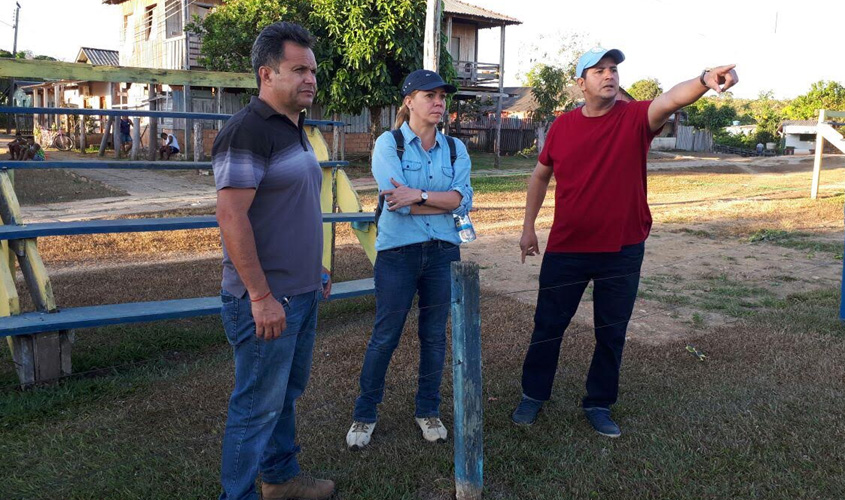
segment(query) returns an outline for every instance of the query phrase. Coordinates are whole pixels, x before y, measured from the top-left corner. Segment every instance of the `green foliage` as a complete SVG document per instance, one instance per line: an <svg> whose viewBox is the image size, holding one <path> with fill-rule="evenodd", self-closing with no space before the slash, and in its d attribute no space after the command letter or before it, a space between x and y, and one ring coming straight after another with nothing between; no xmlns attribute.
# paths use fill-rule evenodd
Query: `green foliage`
<svg viewBox="0 0 845 500"><path fill-rule="evenodd" d="M372 111L374 124L380 121L380 107L398 103L400 98L398 90L406 74L422 67L422 52L426 7L426 0L313 0L229 0L202 19L196 17L186 30L200 35L203 41L201 63L209 69L222 71L251 72L250 51L255 38L265 26L280 21L295 22L309 29L318 41L314 51L318 64L318 100L327 112L357 113L366 107ZM453 81L456 73L447 50L441 50L440 73L447 81ZM448 47L444 32L441 38L441 47Z"/></svg>
<svg viewBox="0 0 845 500"><path fill-rule="evenodd" d="M532 65L525 77L525 83L532 88L532 93L538 104L533 116L535 120L548 121L553 120L555 111L567 111L574 108L581 91L569 91L576 81L575 70L578 58L585 50L584 34L559 32L551 34L540 34L533 45L525 50L530 54L529 61Z"/></svg>
<svg viewBox="0 0 845 500"><path fill-rule="evenodd" d="M308 2L299 0L230 0L216 8L203 19L195 16L193 22L187 25L186 31L199 35L202 39L200 63L210 70L233 72L252 72L250 54L253 42L264 27L279 21L297 22L308 27Z"/></svg>
<svg viewBox="0 0 845 500"><path fill-rule="evenodd" d="M652 100L663 93L661 86L656 78L649 78L647 79L642 79L635 82L627 89L629 94L630 94L637 100Z"/></svg>
<svg viewBox="0 0 845 500"><path fill-rule="evenodd" d="M541 121L551 121L554 117L554 112L560 110L566 111L575 107L575 100L567 90L568 86L574 82L574 67L564 67L539 63L537 63L526 76L527 84L532 87L532 93L538 105L533 114L534 118Z"/></svg>
<svg viewBox="0 0 845 500"><path fill-rule="evenodd" d="M737 117L737 111L731 106L718 105L714 102L714 98L703 98L684 108L688 116L686 124L698 128L714 131L719 130L731 124Z"/></svg>
<svg viewBox="0 0 845 500"><path fill-rule="evenodd" d="M805 94L793 99L791 103L784 108L784 114L786 118L796 120L817 118L820 109L827 109L839 111L845 111L845 87L840 83L833 81L819 81L812 84L810 90Z"/></svg>
<svg viewBox="0 0 845 500"><path fill-rule="evenodd" d="M422 67L422 48L424 37L426 6L425 0L386 0L375 2L368 0L312 0L311 25L318 25L325 29L328 51L317 59L322 80L321 101L329 112L356 113L366 106L372 110L399 102L399 87L407 74ZM441 49L439 65L441 74L448 82L456 76L448 50ZM448 47L444 32L440 47Z"/></svg>

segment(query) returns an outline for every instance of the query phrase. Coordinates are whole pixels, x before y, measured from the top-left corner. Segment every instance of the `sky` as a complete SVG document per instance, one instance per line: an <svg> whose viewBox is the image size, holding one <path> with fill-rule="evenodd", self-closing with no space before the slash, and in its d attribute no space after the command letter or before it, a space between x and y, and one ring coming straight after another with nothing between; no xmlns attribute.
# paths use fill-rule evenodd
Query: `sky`
<svg viewBox="0 0 845 500"><path fill-rule="evenodd" d="M808 92L812 83L821 80L835 80L845 85L845 41L841 34L845 19L845 0L737 0L730 2L694 2L687 0L611 0L572 2L560 0L465 0L493 11L519 19L524 24L506 28L505 85L522 85L515 77L528 71L528 49L540 34L553 35L559 32L565 37L578 32L592 45L621 49L627 58L619 67L621 85L625 87L642 78L657 78L664 91L682 81L698 76L704 68L735 63L740 82L732 90L735 97L754 98L762 91L773 91L776 98L792 98ZM499 28L480 31L479 62L499 62Z"/></svg>
<svg viewBox="0 0 845 500"><path fill-rule="evenodd" d="M808 91L812 83L821 80L834 80L845 84L845 40L840 33L845 21L845 0L739 0L715 3L684 0L611 0L575 2L560 0L463 0L518 19L524 24L506 28L505 86L517 86L524 83L519 79L529 68L530 50L542 34L547 48L554 52L555 41L579 33L587 46L598 45L622 50L627 59L619 67L621 84L624 88L640 78L657 78L664 90L681 81L696 77L704 68L725 64L736 64L740 82L732 91L736 97L754 98L762 91L773 91L776 98L793 98ZM18 48L72 62L82 46L110 49L118 49L121 21L120 6L103 5L102 0L16 0L21 4ZM0 49L12 49L15 0L0 0ZM480 31L479 62L497 63L499 59L499 29Z"/></svg>

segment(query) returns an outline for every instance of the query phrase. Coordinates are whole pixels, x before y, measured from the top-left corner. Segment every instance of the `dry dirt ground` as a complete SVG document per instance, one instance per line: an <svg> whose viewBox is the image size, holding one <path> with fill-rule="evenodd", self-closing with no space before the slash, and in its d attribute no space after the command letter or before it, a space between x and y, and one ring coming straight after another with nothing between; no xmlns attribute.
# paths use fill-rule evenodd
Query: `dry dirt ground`
<svg viewBox="0 0 845 500"><path fill-rule="evenodd" d="M755 309L769 306L793 293L811 291L837 284L841 273L842 217L841 177L845 156L829 159L820 200L810 201L807 193L813 161L798 157L754 160L725 158L661 161L650 177L650 200L656 224L647 243L640 292L628 336L649 343L684 342L686 337L703 326L727 325ZM50 238L39 242L61 307L93 304L210 295L218 291L220 240L215 230ZM463 259L480 264L483 292L502 294L532 305L536 299L541 257L531 257L521 265L518 246L525 193L518 189L505 192L477 190L475 215L478 240L462 248ZM352 279L371 275L371 267L348 229L338 225L337 280ZM538 234L544 247L552 217L551 189L538 219ZM590 287L574 320L575 327L590 330L592 322ZM373 192L362 193L365 210L374 204ZM208 213L209 207L198 208L184 213ZM690 161L698 163L694 168L683 164ZM85 286L92 282L101 283L96 287Z"/></svg>

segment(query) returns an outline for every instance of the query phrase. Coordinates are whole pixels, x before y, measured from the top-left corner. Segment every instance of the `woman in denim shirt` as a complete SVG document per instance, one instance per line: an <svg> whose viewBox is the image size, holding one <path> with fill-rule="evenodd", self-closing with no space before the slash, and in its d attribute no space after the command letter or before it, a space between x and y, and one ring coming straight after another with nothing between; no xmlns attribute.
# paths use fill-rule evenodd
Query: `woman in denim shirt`
<svg viewBox="0 0 845 500"><path fill-rule="evenodd" d="M404 152L400 158L393 132L386 132L377 139L373 150L372 173L384 198L384 209L378 223L375 270L376 317L372 335L367 348L360 378L360 394L355 403L353 423L346 437L349 449L356 450L368 445L377 420L377 406L383 399L385 375L394 350L398 344L415 294L419 294L419 324L420 358L415 417L425 439L430 442L445 442L448 432L439 418L440 386L444 362L446 341L445 329L451 301L450 264L460 260L459 245L461 241L452 214L464 215L471 209L473 192L469 180L471 164L464 144L455 139L456 158L452 166L447 138L436 129L446 111L446 94L456 92L456 88L444 82L436 72L417 69L406 78L402 87L403 104L398 112L395 127L400 130L404 139Z"/></svg>

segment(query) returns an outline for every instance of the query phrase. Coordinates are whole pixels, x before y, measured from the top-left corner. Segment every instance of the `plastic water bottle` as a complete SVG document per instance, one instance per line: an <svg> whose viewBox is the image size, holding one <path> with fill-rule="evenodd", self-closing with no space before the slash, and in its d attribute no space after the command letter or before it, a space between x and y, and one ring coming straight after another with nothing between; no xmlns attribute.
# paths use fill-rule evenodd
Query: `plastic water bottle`
<svg viewBox="0 0 845 500"><path fill-rule="evenodd" d="M466 243L476 240L476 235L469 214L461 216L453 214L453 218L455 223L456 229L458 231L461 242Z"/></svg>

